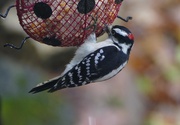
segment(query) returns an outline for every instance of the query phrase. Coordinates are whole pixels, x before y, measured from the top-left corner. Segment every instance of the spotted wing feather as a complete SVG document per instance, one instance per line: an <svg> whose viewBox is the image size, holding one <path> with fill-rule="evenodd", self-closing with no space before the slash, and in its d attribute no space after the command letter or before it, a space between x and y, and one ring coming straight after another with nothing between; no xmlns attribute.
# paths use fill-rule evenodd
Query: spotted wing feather
<svg viewBox="0 0 180 125"><path fill-rule="evenodd" d="M87 84L91 82L95 82L99 79L106 75L112 71L116 69L126 62L128 58L128 56L122 52L118 50L118 48L114 46L107 46L109 47L104 47L99 49L92 53L91 53L84 58L80 63L76 65L59 79L59 81L47 92L53 92L60 89L69 87L68 88L80 86ZM107 76L106 80L117 74L124 66L110 76ZM113 63L113 65L109 65Z"/></svg>

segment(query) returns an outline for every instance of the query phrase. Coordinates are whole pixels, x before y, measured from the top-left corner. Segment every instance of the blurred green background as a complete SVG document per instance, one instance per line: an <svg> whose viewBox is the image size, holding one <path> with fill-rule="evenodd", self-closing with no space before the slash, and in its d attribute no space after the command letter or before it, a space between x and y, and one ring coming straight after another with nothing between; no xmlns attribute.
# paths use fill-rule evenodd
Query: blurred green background
<svg viewBox="0 0 180 125"><path fill-rule="evenodd" d="M76 48L64 48L48 46L37 42L33 40L29 40L24 46L22 50L18 51L8 48L4 48L3 45L8 42L18 45L26 35L19 24L15 8L12 9L6 19L0 19L0 125L180 125L180 13L180 0L161 0L157 1L147 0L141 0L131 1L125 0L122 5L119 14L123 17L132 16L133 20L127 23L118 19L113 23L126 26L132 31L135 37L135 44L131 53L129 64L118 75L111 79L103 82L72 89L66 89L50 94L43 92L39 94L29 94L28 91L38 83L56 76L62 72L65 66L73 56ZM0 2L0 12L4 13L8 6L14 4L11 0L1 1ZM100 40L105 38L101 36Z"/></svg>

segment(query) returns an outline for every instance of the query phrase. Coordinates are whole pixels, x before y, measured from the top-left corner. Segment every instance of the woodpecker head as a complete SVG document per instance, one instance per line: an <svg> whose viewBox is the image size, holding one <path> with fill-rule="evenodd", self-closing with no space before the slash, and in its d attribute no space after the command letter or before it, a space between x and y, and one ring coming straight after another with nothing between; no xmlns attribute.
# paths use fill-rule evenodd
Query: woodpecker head
<svg viewBox="0 0 180 125"><path fill-rule="evenodd" d="M125 27L123 26L115 25L113 26L109 26L106 30L109 35L109 36L113 41L113 42L123 49L126 48L128 52L129 53L131 49L131 48L133 45L134 41L134 37L132 33Z"/></svg>
<svg viewBox="0 0 180 125"><path fill-rule="evenodd" d="M131 32L130 30L123 26L115 25L111 27L110 32L111 36L118 40L119 44L120 43L130 44L133 45L134 41L134 37L132 33Z"/></svg>

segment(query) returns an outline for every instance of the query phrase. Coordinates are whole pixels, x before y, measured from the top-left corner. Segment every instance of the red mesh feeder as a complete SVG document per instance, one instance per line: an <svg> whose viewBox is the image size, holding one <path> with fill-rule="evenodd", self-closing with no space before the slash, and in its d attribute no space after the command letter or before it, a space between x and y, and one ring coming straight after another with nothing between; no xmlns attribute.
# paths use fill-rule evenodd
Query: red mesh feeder
<svg viewBox="0 0 180 125"><path fill-rule="evenodd" d="M87 28L94 23L94 21L91 16L98 18L97 22L96 35L99 36L102 32L105 24L109 25L113 23L113 22L117 16L119 9L121 5L121 0L83 0L17 0L16 3L17 12L19 19L19 21L25 32L33 39L46 44L54 46L77 46L81 45L88 35L92 33L93 28Z"/></svg>
<svg viewBox="0 0 180 125"><path fill-rule="evenodd" d="M103 31L105 25L109 25L113 23L116 18L122 2L124 0L16 0L16 5L10 7L5 15L1 15L1 17L5 18L12 7L16 7L19 20L20 24L24 30L29 36L24 39L23 44L25 40L31 37L35 40L48 45L57 46L78 46L82 44L89 34L90 35L93 31L93 24L95 24L95 20L92 18L97 18L96 25L96 33L97 37L101 35ZM16 48L12 45L6 45L14 48Z"/></svg>

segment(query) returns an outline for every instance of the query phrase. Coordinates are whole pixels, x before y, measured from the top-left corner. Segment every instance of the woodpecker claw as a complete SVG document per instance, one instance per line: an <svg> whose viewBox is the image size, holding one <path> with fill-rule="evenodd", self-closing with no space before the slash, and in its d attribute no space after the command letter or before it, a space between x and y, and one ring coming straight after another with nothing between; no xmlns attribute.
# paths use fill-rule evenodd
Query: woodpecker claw
<svg viewBox="0 0 180 125"><path fill-rule="evenodd" d="M5 47L9 47L17 50L23 49L22 48L27 39L31 38L28 36L29 37L25 37L22 41L19 47L14 46L13 44L7 43L3 46Z"/></svg>
<svg viewBox="0 0 180 125"><path fill-rule="evenodd" d="M97 24L98 18L97 16L95 17L91 15L89 16L91 16L93 21L94 21L93 24L92 24L86 28L84 29L87 30L93 27L93 32L95 32L97 28Z"/></svg>

